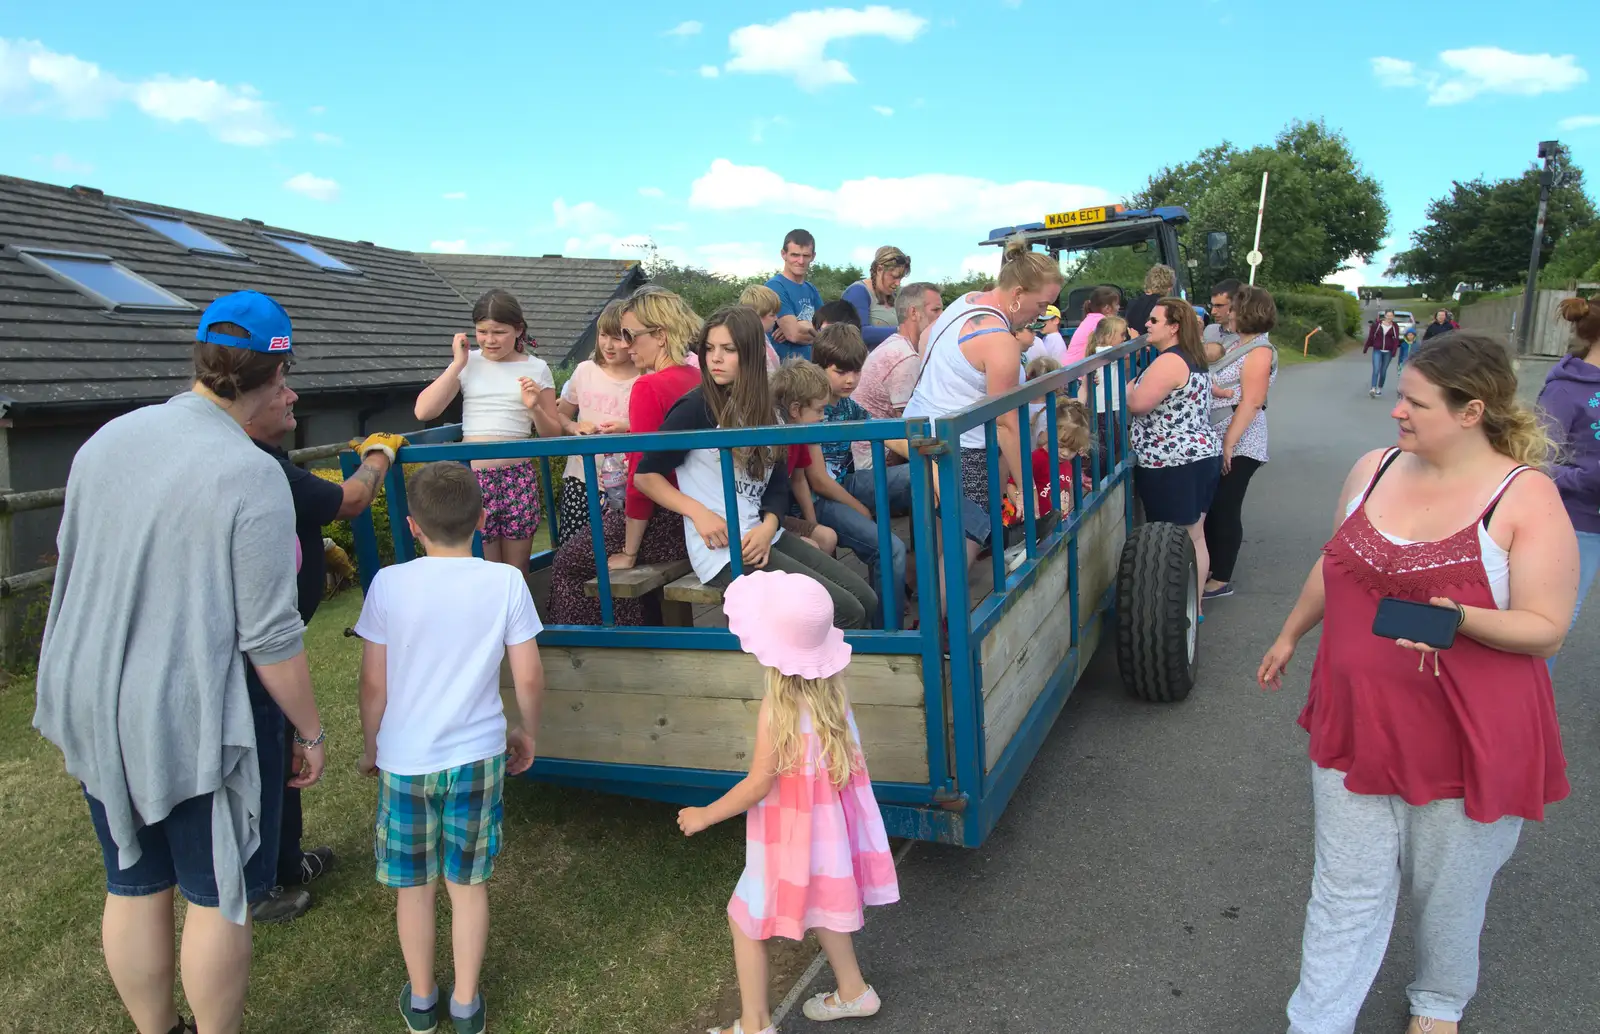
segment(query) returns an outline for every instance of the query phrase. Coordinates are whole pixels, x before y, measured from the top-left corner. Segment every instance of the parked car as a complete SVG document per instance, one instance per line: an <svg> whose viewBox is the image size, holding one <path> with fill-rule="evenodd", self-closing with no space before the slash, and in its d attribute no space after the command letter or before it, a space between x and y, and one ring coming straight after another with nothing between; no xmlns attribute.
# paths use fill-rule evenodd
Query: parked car
<svg viewBox="0 0 1600 1034"><path fill-rule="evenodd" d="M1413 330L1417 324L1412 312L1405 310L1393 310L1396 324L1399 328L1402 334L1409 328Z"/></svg>

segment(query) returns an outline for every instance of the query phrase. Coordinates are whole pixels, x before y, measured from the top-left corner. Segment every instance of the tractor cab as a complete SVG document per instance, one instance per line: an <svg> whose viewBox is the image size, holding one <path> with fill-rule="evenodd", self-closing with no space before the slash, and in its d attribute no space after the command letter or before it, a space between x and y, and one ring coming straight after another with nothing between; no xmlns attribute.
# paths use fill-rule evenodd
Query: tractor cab
<svg viewBox="0 0 1600 1034"><path fill-rule="evenodd" d="M1057 261L1066 277L1058 303L1065 328L1074 328L1082 319L1082 304L1097 287L1114 286L1123 298L1119 311L1125 312L1128 301L1141 294L1145 273L1155 264L1165 264L1176 271L1175 293L1186 299L1192 297L1191 272L1200 266L1200 260L1186 257L1177 229L1190 221L1186 209L1175 206L1130 210L1121 205L1106 205L1046 215L1043 221L993 229L980 244L1003 247L1009 239L1019 236L1036 250L1045 250ZM1227 262L1228 234L1220 232L1207 233L1205 266L1218 269Z"/></svg>

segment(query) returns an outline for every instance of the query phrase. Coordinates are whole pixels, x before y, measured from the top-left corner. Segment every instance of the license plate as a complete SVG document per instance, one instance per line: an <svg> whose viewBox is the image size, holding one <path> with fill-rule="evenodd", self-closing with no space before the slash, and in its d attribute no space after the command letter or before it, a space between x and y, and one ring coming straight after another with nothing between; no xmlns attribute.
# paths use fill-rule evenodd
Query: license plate
<svg viewBox="0 0 1600 1034"><path fill-rule="evenodd" d="M1060 229L1103 222L1107 219L1108 207L1100 206L1065 212L1048 214L1045 218L1045 229Z"/></svg>

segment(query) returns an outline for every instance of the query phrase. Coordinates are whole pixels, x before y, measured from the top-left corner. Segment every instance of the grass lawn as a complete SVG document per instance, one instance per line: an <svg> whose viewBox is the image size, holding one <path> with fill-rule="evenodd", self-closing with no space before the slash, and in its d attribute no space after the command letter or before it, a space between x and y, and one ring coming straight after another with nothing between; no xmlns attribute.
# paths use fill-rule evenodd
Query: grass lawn
<svg viewBox="0 0 1600 1034"><path fill-rule="evenodd" d="M674 807L514 781L507 791L504 847L490 885L492 928L483 986L493 1029L504 1034L593 1031L665 1034L686 1031L732 985L731 959L724 907L743 863L743 824L736 819L689 840L677 833ZM393 894L374 883L371 858L375 784L356 775L360 738L356 704L359 640L342 636L359 612L360 593L348 591L323 605L307 636L319 704L329 730L328 770L320 784L305 793L306 844L332 843L340 858L334 873L313 885L315 905L309 914L286 926L257 927L246 1030L352 1034L403 1029L392 1004L405 974L393 926ZM7 993L7 1030L131 1031L103 964L98 933L104 886L100 857L78 786L63 771L59 753L32 729L33 683L18 679L0 691L0 984ZM450 984L448 906L441 892L437 975L447 994Z"/></svg>

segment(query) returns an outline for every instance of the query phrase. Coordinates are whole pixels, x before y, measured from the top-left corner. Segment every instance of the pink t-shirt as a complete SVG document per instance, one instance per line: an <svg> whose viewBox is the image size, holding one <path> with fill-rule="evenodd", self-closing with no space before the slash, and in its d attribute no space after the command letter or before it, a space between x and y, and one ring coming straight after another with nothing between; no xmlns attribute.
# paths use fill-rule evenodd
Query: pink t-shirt
<svg viewBox="0 0 1600 1034"><path fill-rule="evenodd" d="M857 387L852 397L875 418L891 419L900 417L912 394L919 370L919 355L914 346L897 332L885 340L870 352L861 372Z"/></svg>
<svg viewBox="0 0 1600 1034"><path fill-rule="evenodd" d="M637 374L623 381L615 380L591 360L582 361L567 382L561 396L562 400L577 407L577 419L598 424L612 420L627 420L629 400ZM580 481L584 480L583 464L578 457L566 465L566 475ZM597 457L595 462L600 463L603 457Z"/></svg>
<svg viewBox="0 0 1600 1034"><path fill-rule="evenodd" d="M1070 365L1082 360L1085 356L1089 340L1098 324L1104 318L1104 314L1098 313L1093 313L1085 317L1074 331L1068 346L1066 358L1063 365Z"/></svg>

